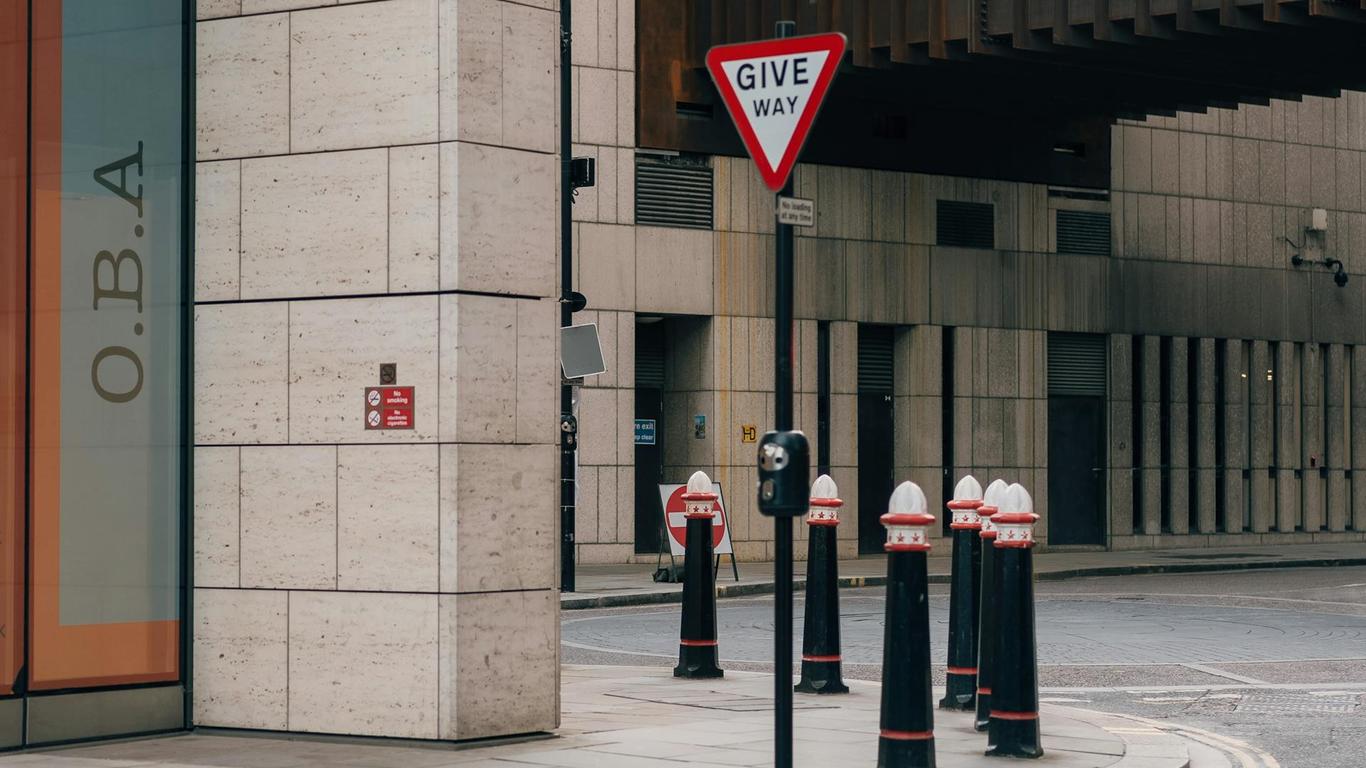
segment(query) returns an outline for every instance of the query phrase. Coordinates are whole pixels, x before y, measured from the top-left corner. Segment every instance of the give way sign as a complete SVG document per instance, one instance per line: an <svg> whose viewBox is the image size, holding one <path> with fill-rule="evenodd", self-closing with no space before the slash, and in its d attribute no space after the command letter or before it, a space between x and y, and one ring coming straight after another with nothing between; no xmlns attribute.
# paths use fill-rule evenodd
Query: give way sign
<svg viewBox="0 0 1366 768"><path fill-rule="evenodd" d="M822 34L712 47L707 54L707 67L728 109L744 143L768 187L775 192L781 191L786 184L845 50L846 38L838 33Z"/></svg>
<svg viewBox="0 0 1366 768"><path fill-rule="evenodd" d="M686 484L659 484L659 490L671 556L681 556L685 554L686 532L685 503L682 498L686 490ZM714 555L733 554L728 517L720 484L713 481L712 491L717 494L717 500L713 505L713 509L716 514L712 522Z"/></svg>

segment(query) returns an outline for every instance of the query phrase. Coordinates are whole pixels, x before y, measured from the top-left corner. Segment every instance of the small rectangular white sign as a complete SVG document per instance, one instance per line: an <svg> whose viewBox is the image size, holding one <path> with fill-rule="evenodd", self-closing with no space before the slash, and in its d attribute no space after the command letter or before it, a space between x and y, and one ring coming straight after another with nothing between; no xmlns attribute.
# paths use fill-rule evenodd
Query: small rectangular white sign
<svg viewBox="0 0 1366 768"><path fill-rule="evenodd" d="M776 199L778 204L777 219L780 224L809 227L815 225L815 206L813 200L780 196Z"/></svg>

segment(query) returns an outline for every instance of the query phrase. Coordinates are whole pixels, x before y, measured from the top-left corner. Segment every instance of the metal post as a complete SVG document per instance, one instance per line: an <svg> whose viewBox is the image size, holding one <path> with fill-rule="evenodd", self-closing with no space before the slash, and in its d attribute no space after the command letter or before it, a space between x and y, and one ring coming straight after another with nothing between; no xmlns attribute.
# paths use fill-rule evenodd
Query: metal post
<svg viewBox="0 0 1366 768"><path fill-rule="evenodd" d="M974 726L976 731L987 731L995 676L995 645L997 637L997 617L1000 602L999 583L996 577L998 562L993 548L997 533L991 518L998 512L1008 485L999 477L990 483L983 496L983 505L977 509L981 524L980 585L976 711Z"/></svg>
<svg viewBox="0 0 1366 768"><path fill-rule="evenodd" d="M1036 759L1044 756L1040 735L1037 657L1032 579L1033 527L1039 517L1033 513L1032 499L1022 486L1013 483L1007 491L999 512L992 516L998 534L993 546L1001 577L996 586L1001 594L996 643L996 669L988 728L987 756Z"/></svg>
<svg viewBox="0 0 1366 768"><path fill-rule="evenodd" d="M792 768L792 701L793 693L792 670L793 579L793 526L791 516L777 516L775 522L775 768ZM793 227L776 222L775 291L775 431L793 430L793 359L794 241ZM779 21L776 25L776 38L794 37L797 25L792 21ZM784 188L775 199L775 213L777 209L777 197L793 195L793 183L790 176Z"/></svg>
<svg viewBox="0 0 1366 768"><path fill-rule="evenodd" d="M560 212L561 233L560 246L561 277L560 306L560 328L572 325L572 198L572 115L571 0L561 0L560 29L560 146L561 153ZM571 382L562 379L560 390L561 429L560 434L560 466L561 592L575 592L575 454L577 443L576 422L573 416L573 391Z"/></svg>
<svg viewBox="0 0 1366 768"><path fill-rule="evenodd" d="M952 515L951 528L953 535L951 578L950 623L946 677L946 694L939 704L940 709L959 710L975 710L978 671L977 656L977 634L979 621L981 550L979 533L982 525L977 510L983 505L981 484L971 475L967 475L957 484L951 501L946 504Z"/></svg>
<svg viewBox="0 0 1366 768"><path fill-rule="evenodd" d="M887 529L886 551L888 568L885 608L883 661L878 768L936 768L936 748L933 733L933 714L930 660L927 557L930 547L927 528L935 523L935 517L928 513L926 498L918 485L907 481L896 488L889 502L889 511L879 519Z"/></svg>
<svg viewBox="0 0 1366 768"><path fill-rule="evenodd" d="M714 507L718 497L712 490L712 481L704 472L698 471L691 476L684 495L686 527L685 570L678 665L674 668L674 676L688 678L715 678L724 676L718 664L716 601L712 554Z"/></svg>

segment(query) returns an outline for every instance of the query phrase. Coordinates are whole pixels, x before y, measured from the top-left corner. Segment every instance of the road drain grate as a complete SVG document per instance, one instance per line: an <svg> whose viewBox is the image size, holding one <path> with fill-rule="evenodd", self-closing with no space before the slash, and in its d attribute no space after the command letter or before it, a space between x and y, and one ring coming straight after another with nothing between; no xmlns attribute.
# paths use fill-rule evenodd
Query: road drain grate
<svg viewBox="0 0 1366 768"><path fill-rule="evenodd" d="M1352 694L1315 695L1311 694L1277 693L1253 693L1243 697L1234 710L1237 713L1304 715L1341 714L1350 714L1356 712L1359 706L1359 697Z"/></svg>

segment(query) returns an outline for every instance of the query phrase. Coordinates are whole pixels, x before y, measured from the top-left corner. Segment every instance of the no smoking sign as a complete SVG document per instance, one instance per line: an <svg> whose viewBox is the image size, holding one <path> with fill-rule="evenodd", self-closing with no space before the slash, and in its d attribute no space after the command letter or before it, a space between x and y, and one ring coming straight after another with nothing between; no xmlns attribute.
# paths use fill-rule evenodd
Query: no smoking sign
<svg viewBox="0 0 1366 768"><path fill-rule="evenodd" d="M365 430L414 430L415 422L414 414L415 408L414 386L399 387L391 386L388 387L368 387L365 391Z"/></svg>

